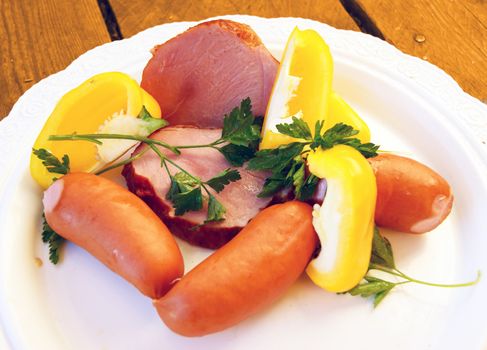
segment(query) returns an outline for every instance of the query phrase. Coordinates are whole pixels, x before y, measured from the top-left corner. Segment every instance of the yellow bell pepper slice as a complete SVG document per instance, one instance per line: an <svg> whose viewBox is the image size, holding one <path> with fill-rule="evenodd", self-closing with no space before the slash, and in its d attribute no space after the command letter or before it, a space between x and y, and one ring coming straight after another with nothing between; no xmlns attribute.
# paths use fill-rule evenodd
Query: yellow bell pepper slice
<svg viewBox="0 0 487 350"><path fill-rule="evenodd" d="M313 282L324 289L333 292L345 292L358 284L367 272L371 253L374 224L374 215L377 192L375 176L371 167L367 160L355 149L345 145L338 145L326 150L320 149L310 152L307 159L310 172L321 178L325 178L327 182L327 191L325 199L321 206L315 205L313 212L313 223L321 243L321 253L308 264L306 272Z"/></svg>
<svg viewBox="0 0 487 350"><path fill-rule="evenodd" d="M358 138L362 143L366 143L370 142L371 138L370 130L368 126L360 117L336 92L332 92L330 96L330 108L328 116L324 118L323 130L326 130L332 127L338 123L343 123L352 126L354 129L360 131L354 137Z"/></svg>
<svg viewBox="0 0 487 350"><path fill-rule="evenodd" d="M297 116L306 121L313 134L317 120L324 120L323 132L340 122L347 124L360 132L356 135L363 143L370 142L370 131L367 125L349 105L336 93L332 91L333 65L333 60L328 46L318 33L313 30L301 30L295 28L288 39L271 95L265 117L262 130L262 140L260 144L260 149L275 148L298 140L278 132L275 125L283 123L291 122L291 116Z"/></svg>
<svg viewBox="0 0 487 350"><path fill-rule="evenodd" d="M333 60L328 46L319 34L313 30L300 30L296 27L289 37L272 91L263 125L260 149L276 147L276 143L282 142L287 139L272 134L278 134L275 126L282 123L291 122L291 116L297 116L306 121L313 131L316 121L322 119L328 112L333 73Z"/></svg>
<svg viewBox="0 0 487 350"><path fill-rule="evenodd" d="M49 117L34 144L33 148L38 149L43 148L48 150L60 159L65 154L69 155L71 171L90 171L97 167L98 161L96 155L98 150L94 144L84 143L81 148L78 142L62 141L48 141L49 135L62 134L70 134L74 132L81 134L95 133L104 122L115 114L120 112L131 116L136 117L144 106L154 118L161 118L161 110L156 100L140 87L136 81L126 74L117 72L109 72L95 75L62 97ZM50 185L55 174L49 173L36 156L32 155L30 162L30 169L32 177L45 189Z"/></svg>
<svg viewBox="0 0 487 350"><path fill-rule="evenodd" d="M332 127L338 123L343 123L352 126L354 129L360 131L354 137L358 138L362 143L366 143L370 142L371 138L370 130L368 126L360 117L336 92L332 92L330 96L330 108L328 118L323 118L325 122L322 129L324 131ZM276 148L283 145L299 141L299 140L286 135L271 131L266 131L263 139L260 145L260 149ZM314 126L308 124L313 131Z"/></svg>

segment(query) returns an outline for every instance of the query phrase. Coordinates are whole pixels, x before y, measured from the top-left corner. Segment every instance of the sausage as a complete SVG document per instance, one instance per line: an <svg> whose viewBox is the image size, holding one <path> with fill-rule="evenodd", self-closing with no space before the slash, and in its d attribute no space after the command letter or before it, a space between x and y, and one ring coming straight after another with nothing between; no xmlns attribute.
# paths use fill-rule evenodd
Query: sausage
<svg viewBox="0 0 487 350"><path fill-rule="evenodd" d="M412 159L391 154L381 154L376 157L368 159L375 173L377 184L377 201L375 213L375 221L378 226L408 233L424 233L433 230L447 217L451 210L453 202L453 195L449 184L437 173L428 167Z"/></svg>
<svg viewBox="0 0 487 350"><path fill-rule="evenodd" d="M283 204L274 205L263 210L233 239L197 266L186 275L162 298L153 303L164 323L176 333L186 336L201 336L220 331L232 326L254 314L277 299L292 285L305 269L318 243L318 239L312 225L312 208L306 203L291 201Z"/></svg>
<svg viewBox="0 0 487 350"><path fill-rule="evenodd" d="M182 275L184 271L183 259L180 250L168 229L144 202L135 195L119 185L102 177L85 173L71 173L59 179L45 191L43 201L46 220L53 230L66 239L82 247L108 267L139 289L141 293L154 299L162 297Z"/></svg>

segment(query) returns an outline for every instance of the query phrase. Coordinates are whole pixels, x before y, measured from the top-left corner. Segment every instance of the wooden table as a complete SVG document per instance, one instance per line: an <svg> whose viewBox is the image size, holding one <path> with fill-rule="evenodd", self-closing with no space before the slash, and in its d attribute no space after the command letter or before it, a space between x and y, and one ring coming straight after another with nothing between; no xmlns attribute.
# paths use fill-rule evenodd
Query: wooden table
<svg viewBox="0 0 487 350"><path fill-rule="evenodd" d="M0 5L0 119L7 115L20 95L39 80L64 68L82 53L100 44L130 36L144 29L158 24L176 21L197 20L224 14L247 14L268 17L301 17L314 19L339 28L360 31L382 38L403 51L434 63L453 76L465 91L487 103L487 0L322 0L280 1L258 0L249 1L229 0L64 0L1 0Z"/></svg>

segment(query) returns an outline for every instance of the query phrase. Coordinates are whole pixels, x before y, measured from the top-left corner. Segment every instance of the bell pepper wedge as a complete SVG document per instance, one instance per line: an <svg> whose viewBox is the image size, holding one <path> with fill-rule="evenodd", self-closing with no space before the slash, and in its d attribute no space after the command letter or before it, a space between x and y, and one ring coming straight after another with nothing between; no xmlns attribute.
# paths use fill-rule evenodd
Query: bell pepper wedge
<svg viewBox="0 0 487 350"><path fill-rule="evenodd" d="M276 147L290 139L274 135L278 133L275 125L291 121L291 116L298 116L308 123L313 131L315 123L328 113L329 105L329 98L332 86L333 70L333 60L328 46L321 36L314 30L301 30L295 28L288 39L270 98L263 124L260 149Z"/></svg>
<svg viewBox="0 0 487 350"><path fill-rule="evenodd" d="M351 126L358 131L358 135L353 136L359 139L363 143L368 143L371 139L371 135L369 127L350 105L339 95L335 92L331 92L330 97L330 106L328 116L324 118L324 124L322 130L326 130L332 127L338 123L343 123ZM264 133L263 139L260 145L260 149L267 149L276 148L283 145L299 141L298 139L269 130ZM314 130L314 125L307 124L311 130Z"/></svg>
<svg viewBox="0 0 487 350"><path fill-rule="evenodd" d="M310 172L321 178L325 178L327 182L327 194L321 206L315 205L313 211L313 223L321 243L321 250L318 256L310 262L306 270L308 275L314 283L328 291L335 292L345 292L358 284L367 272L371 253L374 225L374 215L377 192L375 176L369 163L358 151L351 147L344 145L337 145L330 149L318 149L309 153L307 160Z"/></svg>
<svg viewBox="0 0 487 350"><path fill-rule="evenodd" d="M332 92L330 96L330 107L328 117L324 118L323 130L326 130L332 127L338 123L343 123L351 126L358 131L358 135L353 136L359 139L363 143L368 143L371 139L371 135L369 127L350 105L339 95L335 92Z"/></svg>
<svg viewBox="0 0 487 350"><path fill-rule="evenodd" d="M153 117L161 119L161 110L155 99L142 89L136 81L126 74L118 72L108 72L93 76L77 87L65 94L59 101L44 125L33 146L36 149L44 148L60 159L64 154L69 155L71 171L92 171L97 165L96 153L97 153L96 145L87 143L80 147L79 143L67 141L49 141L48 136L56 134L70 134L74 132L81 134L95 133L104 122L115 114L121 112L131 116L136 117L144 106ZM43 188L47 188L53 181L54 174L48 172L42 163L36 156L32 154L30 162L31 175Z"/></svg>

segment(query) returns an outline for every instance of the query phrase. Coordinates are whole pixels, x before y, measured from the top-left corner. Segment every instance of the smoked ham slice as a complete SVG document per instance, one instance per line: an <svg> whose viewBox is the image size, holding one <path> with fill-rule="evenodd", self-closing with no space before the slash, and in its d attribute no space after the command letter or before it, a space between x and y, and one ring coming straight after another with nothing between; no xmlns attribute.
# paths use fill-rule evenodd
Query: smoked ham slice
<svg viewBox="0 0 487 350"><path fill-rule="evenodd" d="M166 119L173 125L191 125L208 128L221 128L223 124L223 117L244 99L250 96L254 115L261 116L265 114L266 107L277 71L278 63L272 56L252 29L247 25L227 20L215 20L200 24L153 49L153 56L143 71L141 86L157 100Z"/></svg>
<svg viewBox="0 0 487 350"><path fill-rule="evenodd" d="M236 235L258 212L269 204L270 198L265 199L257 197L263 186L267 173L251 171L238 167L241 176L241 180L229 184L219 193L213 193L226 209L225 220L203 225L207 211L206 202L202 210L195 212L188 212L181 216L175 216L174 210L170 201L165 198L170 186L170 180L165 170L161 168L160 159L153 151L149 151L133 162L125 166L123 173L129 189L145 201L166 224L174 234L194 245L215 249L223 245ZM165 149L161 148L162 152L192 174L199 177L203 180L207 180L231 166L217 150L209 148L186 149L178 156ZM187 145L208 144L218 139L221 134L221 129L200 129L192 127L167 127L154 133L151 137L175 146L180 145ZM172 175L180 171L169 165ZM145 146L139 146L134 153L140 152Z"/></svg>

